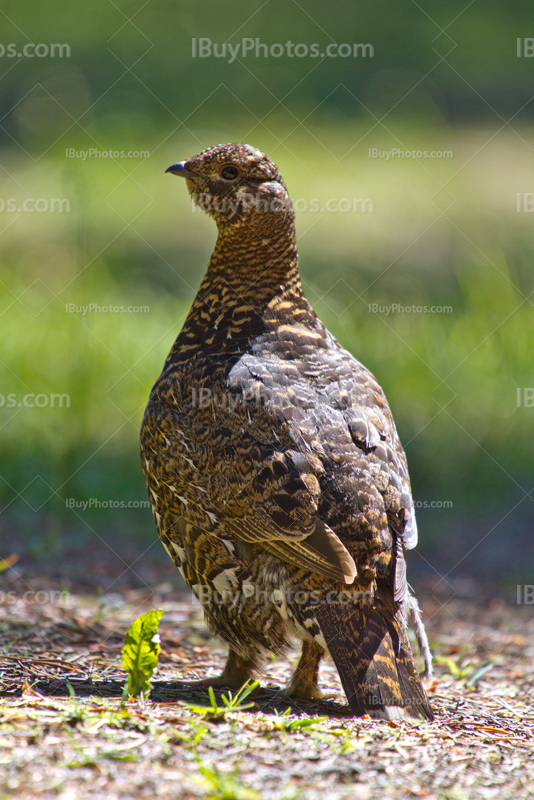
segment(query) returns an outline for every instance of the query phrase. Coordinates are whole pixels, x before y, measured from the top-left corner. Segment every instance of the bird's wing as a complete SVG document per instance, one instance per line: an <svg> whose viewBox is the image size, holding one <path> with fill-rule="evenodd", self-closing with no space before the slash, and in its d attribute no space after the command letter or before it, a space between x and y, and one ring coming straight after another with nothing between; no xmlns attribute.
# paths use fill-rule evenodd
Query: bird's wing
<svg viewBox="0 0 534 800"><path fill-rule="evenodd" d="M187 397L170 393L163 387L151 401L151 424L145 435L145 446L165 450L164 473L157 476L160 491L166 492L166 507L183 515L183 501L188 504L188 518L192 526L224 539L232 538L253 545L260 545L281 559L301 568L316 572L334 581L352 583L357 573L354 560L335 533L318 516L320 489L318 478L322 471L320 460L310 452L306 457L272 435L273 418L260 406L252 417L249 407L222 406L214 402L201 408L186 409ZM176 477L192 469L194 477L181 492L166 491L164 487L177 484Z"/></svg>
<svg viewBox="0 0 534 800"><path fill-rule="evenodd" d="M383 496L385 509L388 514L393 520L395 533L400 536L406 549L411 549L417 545L417 527L406 459L392 419L387 419L386 415L376 408L371 408L355 405L344 414L353 442L368 457L373 454L373 461L377 466L373 482Z"/></svg>
<svg viewBox="0 0 534 800"><path fill-rule="evenodd" d="M364 519L366 513L379 514L389 529L395 562L394 593L399 602L406 596L405 551L417 545L417 529L406 459L386 397L374 376L325 330L326 348L318 350L300 366L294 363L304 381L293 382L305 413L294 412L290 426L294 434L297 428L304 430L303 445L312 439L312 450L321 455L327 479L322 485L334 484L335 490L329 497L330 512L324 517L345 545L352 540L362 538L357 529L361 522L355 522L354 531L345 518L350 516L349 511L360 509ZM257 375L265 381L273 370L267 363L263 367L268 376ZM316 388L315 396L306 396L306 384ZM310 419L315 421L316 437L310 429Z"/></svg>
<svg viewBox="0 0 534 800"><path fill-rule="evenodd" d="M318 517L318 505L321 492L317 476L322 470L319 460L310 454L308 458L295 451L288 450L276 454L275 458L254 477L222 510L221 517L225 528L237 538L252 544L261 544L274 555L299 567L316 572L331 580L352 583L356 575L355 561L338 537L327 524Z"/></svg>
<svg viewBox="0 0 534 800"><path fill-rule="evenodd" d="M360 459L364 466L358 469L359 476L364 476L364 490L369 492L369 497L379 498L379 506L386 512L388 528L393 539L395 564L393 592L395 601L402 602L407 595L405 551L417 546L417 527L406 458L385 395L373 375L348 352L339 347L336 353L336 368L341 380L327 391L330 406L343 410L344 420L348 428L352 442L360 452Z"/></svg>
<svg viewBox="0 0 534 800"><path fill-rule="evenodd" d="M364 502L379 513L385 513L394 543L396 565L395 596L402 600L406 592L404 550L416 545L417 533L406 460L387 401L376 379L350 353L337 346L304 361L285 359L264 351L260 359L247 355L234 366L228 378L228 385L242 392L248 404L242 418L244 437L254 436L268 442L273 433L287 434L282 443L271 440L272 450L279 450L276 459L242 490L241 495L249 499L252 514L240 535L248 541L279 540L282 533L284 554L288 551L288 539L293 553L310 549L312 543L301 534L309 535L318 517L345 550L346 539L336 523L330 523L330 513L318 514L318 506L321 493L319 484L337 486L337 500L330 500L334 508L356 509ZM227 524L235 530L240 514L234 514ZM274 543L269 547L282 555L282 548ZM317 539L324 540L324 534L316 533ZM287 560L297 563L286 555Z"/></svg>
<svg viewBox="0 0 534 800"><path fill-rule="evenodd" d="M390 530L394 538L395 563L394 584L394 599L400 603L407 597L407 591L405 550L414 548L417 544L418 533L406 459L391 414L389 418L376 407L370 409L356 406L345 414L353 442L362 450L373 466L373 483L382 496Z"/></svg>

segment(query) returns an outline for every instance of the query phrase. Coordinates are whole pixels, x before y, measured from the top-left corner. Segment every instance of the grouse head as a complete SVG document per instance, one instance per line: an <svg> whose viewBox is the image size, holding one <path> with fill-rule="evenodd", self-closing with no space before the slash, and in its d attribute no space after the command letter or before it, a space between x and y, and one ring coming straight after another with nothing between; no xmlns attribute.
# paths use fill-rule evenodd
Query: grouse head
<svg viewBox="0 0 534 800"><path fill-rule="evenodd" d="M266 217L272 222L277 215L285 222L293 222L294 216L291 201L282 177L275 164L261 151L246 144L233 143L214 146L184 161L173 164L166 171L185 178L194 202L217 221L217 225L245 225L255 228L263 227Z"/></svg>

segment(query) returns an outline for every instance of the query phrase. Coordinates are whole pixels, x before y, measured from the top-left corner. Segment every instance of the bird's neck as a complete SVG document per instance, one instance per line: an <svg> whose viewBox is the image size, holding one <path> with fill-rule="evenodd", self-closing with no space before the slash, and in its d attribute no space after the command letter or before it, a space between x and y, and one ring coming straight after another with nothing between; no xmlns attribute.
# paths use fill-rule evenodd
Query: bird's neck
<svg viewBox="0 0 534 800"><path fill-rule="evenodd" d="M293 220L279 219L276 225L268 224L253 227L247 224L225 225L220 227L217 242L197 298L201 297L209 302L208 294L212 295L213 303L223 302L225 308L234 303L239 303L239 297L259 311L264 304L268 304L275 295L287 293L303 295L298 268L297 244ZM220 293L224 287L232 290L229 297L228 292Z"/></svg>
<svg viewBox="0 0 534 800"><path fill-rule="evenodd" d="M219 228L219 236L206 273L178 340L185 346L209 341L211 331L215 331L216 340L236 342L240 338L246 338L248 330L256 330L272 316L271 311L274 306L305 303L299 273L295 230L293 220L278 220L276 226L252 227L245 224L224 225Z"/></svg>

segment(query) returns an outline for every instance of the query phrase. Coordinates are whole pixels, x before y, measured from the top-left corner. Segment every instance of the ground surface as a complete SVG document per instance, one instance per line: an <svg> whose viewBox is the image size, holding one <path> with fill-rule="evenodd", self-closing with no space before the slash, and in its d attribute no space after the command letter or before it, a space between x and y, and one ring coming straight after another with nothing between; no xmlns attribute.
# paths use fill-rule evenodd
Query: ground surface
<svg viewBox="0 0 534 800"><path fill-rule="evenodd" d="M0 798L174 798L209 798L227 800L412 797L465 799L534 797L534 712L531 701L534 679L534 620L528 607L508 607L498 600L480 605L465 597L442 598L436 589L421 598L436 659L436 677L427 685L436 713L435 723L396 723L349 717L333 665L322 665L321 685L333 699L316 704L290 704L281 691L297 655L269 664L250 709L222 714L193 707L211 705L206 691L188 686L187 682L219 671L225 652L206 632L198 605L167 583L155 589L122 589L108 595L60 593L61 586L46 578L32 580L31 589L11 570L3 573L1 616ZM145 610L162 607L165 611L160 628L162 651L151 700L121 704L122 685L121 650L126 627Z"/></svg>

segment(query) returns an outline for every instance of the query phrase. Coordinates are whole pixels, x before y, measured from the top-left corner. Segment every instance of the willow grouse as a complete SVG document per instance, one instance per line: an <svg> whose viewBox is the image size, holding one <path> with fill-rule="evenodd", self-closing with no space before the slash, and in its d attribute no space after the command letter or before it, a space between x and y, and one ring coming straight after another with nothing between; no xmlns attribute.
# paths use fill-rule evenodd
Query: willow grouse
<svg viewBox="0 0 534 800"><path fill-rule="evenodd" d="M406 460L387 401L376 379L324 327L303 295L298 268L293 203L277 167L266 155L249 145L221 144L168 168L168 172L184 177L194 201L217 221L218 239L195 301L150 396L141 430L142 462L160 538L180 572L203 605L209 626L230 645L228 659L221 676L203 683L238 688L259 669L267 653L280 653L295 635L302 640L302 655L286 692L299 699L319 699L318 670L321 657L328 652L337 667L350 707L356 713L393 718L407 715L432 719L432 711L421 683L407 635L406 618L411 611L428 671L430 655L417 604L406 583L405 551L417 543L417 531Z"/></svg>

